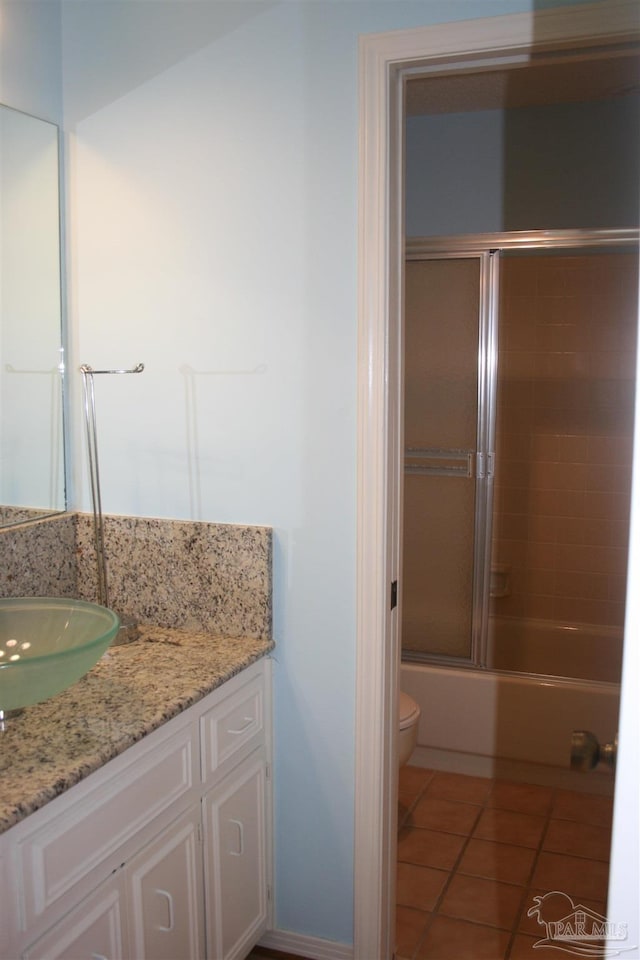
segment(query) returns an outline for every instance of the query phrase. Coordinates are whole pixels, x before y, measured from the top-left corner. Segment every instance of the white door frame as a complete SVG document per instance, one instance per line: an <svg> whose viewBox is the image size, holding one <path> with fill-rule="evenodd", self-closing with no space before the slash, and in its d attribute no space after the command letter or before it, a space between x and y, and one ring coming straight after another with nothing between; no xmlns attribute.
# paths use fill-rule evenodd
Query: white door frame
<svg viewBox="0 0 640 960"><path fill-rule="evenodd" d="M390 589L400 572L399 522L401 505L400 462L402 334L403 187L402 166L403 122L401 74L413 67L464 65L500 58L525 63L533 51L600 46L638 38L638 0L605 0L599 3L467 21L361 37L360 46L360 182L359 249L357 645L354 960L389 960L394 948L397 775L396 721L399 662L397 611L391 612ZM638 763L621 747L619 763L611 881L610 917L618 906L628 911L638 882L637 851L621 842L637 809L628 805L638 794ZM629 686L638 682L625 668L620 736L622 745L635 739L639 708ZM637 662L636 634L630 632L628 618L625 663ZM640 528L637 549L632 551L630 582L635 568L640 575ZM638 478L633 530L640 527L640 482ZM637 923L636 910L617 916L631 925ZM640 628L640 609L633 622Z"/></svg>

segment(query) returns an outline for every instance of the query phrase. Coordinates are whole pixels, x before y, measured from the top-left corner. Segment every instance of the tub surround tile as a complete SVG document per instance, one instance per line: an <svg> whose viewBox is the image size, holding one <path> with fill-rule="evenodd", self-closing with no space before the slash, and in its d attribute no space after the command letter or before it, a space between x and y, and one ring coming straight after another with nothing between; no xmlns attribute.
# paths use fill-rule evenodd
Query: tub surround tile
<svg viewBox="0 0 640 960"><path fill-rule="evenodd" d="M496 612L506 616L530 615L553 620L623 626L625 605L595 597L586 579L576 581L568 605L563 580L577 573L605 574L610 579L627 564L624 545L615 543L616 522L623 518L628 526L628 496L632 447L633 363L636 352L636 329L627 317L637 311L637 257L625 254L614 257L599 254L582 257L584 269L574 270L571 257L524 257L514 271L515 260L505 260L502 282L498 407L500 453L496 489L496 516L495 559L503 561L516 543L529 549L514 563L511 595L491 602ZM559 574L552 587L544 587L530 572L547 568ZM582 544L584 551L557 549L555 556L542 548L549 537L559 548ZM545 294L543 280L555 284L556 296ZM527 503L528 524L515 524ZM565 275L550 273L544 261ZM616 548L603 555L603 548ZM569 522L578 516L581 524Z"/></svg>
<svg viewBox="0 0 640 960"><path fill-rule="evenodd" d="M2 794L0 801L0 832L4 831L74 785L270 651L275 644L268 639L238 638L164 628L143 627L140 639L131 644L110 648L87 675L66 691L47 701L28 707L20 716L8 719L6 730L1 734L0 771Z"/></svg>

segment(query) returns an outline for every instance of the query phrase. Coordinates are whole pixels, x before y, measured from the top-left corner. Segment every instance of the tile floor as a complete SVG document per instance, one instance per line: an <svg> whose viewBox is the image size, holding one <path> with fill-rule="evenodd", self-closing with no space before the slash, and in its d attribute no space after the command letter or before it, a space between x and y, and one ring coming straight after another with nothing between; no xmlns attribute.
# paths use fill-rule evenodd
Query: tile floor
<svg viewBox="0 0 640 960"><path fill-rule="evenodd" d="M546 787L433 771L407 765L400 772L397 896L397 960L544 960L544 956L558 956L557 948L532 948L545 934L545 927L534 917L526 917L534 896L559 891L569 896L575 905L582 904L605 916L612 807L612 798Z"/></svg>

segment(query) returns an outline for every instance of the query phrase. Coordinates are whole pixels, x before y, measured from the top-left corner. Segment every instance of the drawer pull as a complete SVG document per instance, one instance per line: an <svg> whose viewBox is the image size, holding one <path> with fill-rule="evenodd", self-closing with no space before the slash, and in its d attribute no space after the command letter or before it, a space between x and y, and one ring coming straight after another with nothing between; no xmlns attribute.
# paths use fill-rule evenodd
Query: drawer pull
<svg viewBox="0 0 640 960"><path fill-rule="evenodd" d="M156 893L160 896L166 899L168 911L168 925L166 926L159 925L158 928L161 932L172 932L174 925L174 914L173 901L172 897L168 891L161 889L156 889Z"/></svg>
<svg viewBox="0 0 640 960"><path fill-rule="evenodd" d="M243 853L243 825L241 821L233 819L230 819L230 823L237 827L237 837L238 841L236 850L229 850L230 855L235 856L241 856Z"/></svg>
<svg viewBox="0 0 640 960"><path fill-rule="evenodd" d="M243 717L244 723L240 728L228 728L228 733L233 735L237 735L241 734L247 730L254 722L254 717Z"/></svg>

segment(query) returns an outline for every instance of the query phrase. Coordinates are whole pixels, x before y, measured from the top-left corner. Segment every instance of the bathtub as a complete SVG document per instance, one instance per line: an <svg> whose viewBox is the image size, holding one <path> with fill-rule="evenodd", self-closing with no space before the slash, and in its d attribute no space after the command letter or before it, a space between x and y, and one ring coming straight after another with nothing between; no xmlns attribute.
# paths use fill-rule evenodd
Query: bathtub
<svg viewBox="0 0 640 960"><path fill-rule="evenodd" d="M610 742L616 734L619 702L619 685L613 682L570 679L404 662L401 666L401 687L419 703L421 711L417 745L410 762L418 765L484 776L499 776L598 792L608 792L614 788L610 769L601 766L588 775L571 771L569 766L571 736L574 729L591 730L601 743ZM578 637L576 633L558 628L561 638ZM535 637L536 624L532 621L527 626L528 636ZM544 623L544 644L551 641Z"/></svg>
<svg viewBox="0 0 640 960"><path fill-rule="evenodd" d="M619 683L621 673L623 636L621 628L580 624L557 624L551 621L533 620L505 617L491 617L489 621L487 663L494 669L530 674L551 675L563 677Z"/></svg>

